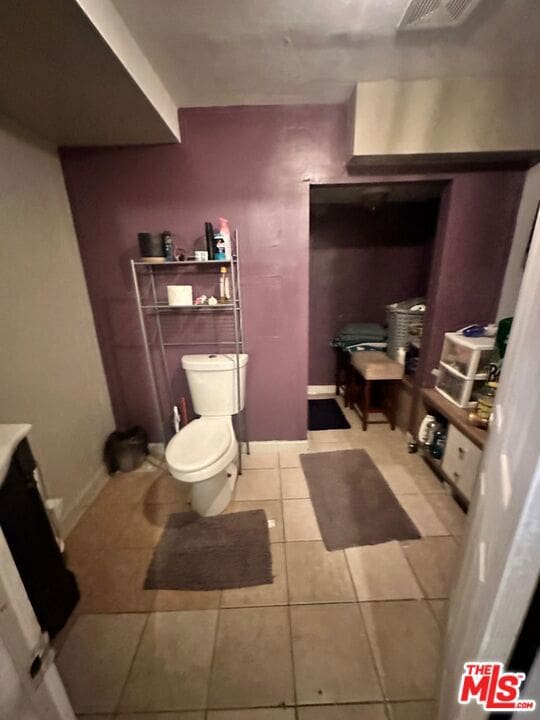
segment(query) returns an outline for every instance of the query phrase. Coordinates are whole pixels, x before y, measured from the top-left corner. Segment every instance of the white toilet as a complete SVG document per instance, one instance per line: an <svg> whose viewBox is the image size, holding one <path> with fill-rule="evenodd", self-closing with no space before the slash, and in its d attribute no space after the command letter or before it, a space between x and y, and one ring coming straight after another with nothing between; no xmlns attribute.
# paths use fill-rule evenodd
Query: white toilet
<svg viewBox="0 0 540 720"><path fill-rule="evenodd" d="M182 358L182 366L186 372L194 411L201 416L180 430L169 442L166 449L166 459L170 473L178 480L191 484L191 508L203 517L219 514L228 506L234 490L237 474L237 461L238 446L231 417L243 409L245 401L245 382L248 354L239 354L240 382L240 407L238 407L236 355L213 355L187 355Z"/></svg>

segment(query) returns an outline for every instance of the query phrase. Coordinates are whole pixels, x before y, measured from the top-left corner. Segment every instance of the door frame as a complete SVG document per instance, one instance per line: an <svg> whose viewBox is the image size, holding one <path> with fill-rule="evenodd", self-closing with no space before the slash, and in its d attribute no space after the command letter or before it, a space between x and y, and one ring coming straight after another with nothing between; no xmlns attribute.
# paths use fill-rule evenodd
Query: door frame
<svg viewBox="0 0 540 720"><path fill-rule="evenodd" d="M537 214L533 241L524 275L495 404L493 421L483 457L477 489L471 508L469 529L457 583L451 597L441 677L438 720L474 720L487 717L479 704L458 705L458 690L464 661L508 662L537 584L540 568L540 449L536 412L540 405L540 325L538 311L540 304L540 220ZM524 690L523 697L532 699Z"/></svg>
<svg viewBox="0 0 540 720"><path fill-rule="evenodd" d="M29 720L75 720L75 715L54 661L54 650L50 647L48 634L42 632L32 607L3 533L0 528L0 665L7 687L2 687L2 693L8 706L1 709L9 713L5 717L19 717ZM38 653L43 659L41 668L33 678L30 673L30 666Z"/></svg>

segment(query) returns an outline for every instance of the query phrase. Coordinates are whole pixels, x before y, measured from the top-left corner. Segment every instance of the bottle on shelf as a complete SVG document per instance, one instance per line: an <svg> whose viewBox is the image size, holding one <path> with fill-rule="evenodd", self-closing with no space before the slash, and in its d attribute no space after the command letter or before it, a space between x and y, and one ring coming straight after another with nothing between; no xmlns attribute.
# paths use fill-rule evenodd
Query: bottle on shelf
<svg viewBox="0 0 540 720"><path fill-rule="evenodd" d="M220 269L220 278L219 299L220 304L227 304L231 302L230 289L229 279L227 267L223 266Z"/></svg>
<svg viewBox="0 0 540 720"><path fill-rule="evenodd" d="M225 247L225 240L221 232L219 232L214 234L214 260L226 260Z"/></svg>
<svg viewBox="0 0 540 720"><path fill-rule="evenodd" d="M493 381L489 381L482 387L478 396L476 415L483 421L489 423L493 410L494 401L497 390L498 383Z"/></svg>
<svg viewBox="0 0 540 720"><path fill-rule="evenodd" d="M232 260L232 247L229 223L227 219L220 217L220 235L222 236L224 244L224 252L225 256L224 259L228 260Z"/></svg>
<svg viewBox="0 0 540 720"><path fill-rule="evenodd" d="M172 238L170 231L163 231L161 235L163 246L163 252L165 256L165 260L168 262L171 262L175 260L174 254L174 250Z"/></svg>

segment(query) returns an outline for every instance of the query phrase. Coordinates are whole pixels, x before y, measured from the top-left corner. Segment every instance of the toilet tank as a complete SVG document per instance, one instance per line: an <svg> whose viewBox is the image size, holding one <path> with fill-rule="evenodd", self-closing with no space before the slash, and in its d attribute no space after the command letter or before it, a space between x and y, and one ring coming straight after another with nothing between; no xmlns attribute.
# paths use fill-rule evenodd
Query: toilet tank
<svg viewBox="0 0 540 720"><path fill-rule="evenodd" d="M246 369L248 358L248 354L239 354L240 384L240 405L238 409L236 358L236 354L212 354L208 355L186 355L182 357L182 366L186 373L193 406L196 413L202 416L229 416L237 413L244 408L245 400L245 385Z"/></svg>

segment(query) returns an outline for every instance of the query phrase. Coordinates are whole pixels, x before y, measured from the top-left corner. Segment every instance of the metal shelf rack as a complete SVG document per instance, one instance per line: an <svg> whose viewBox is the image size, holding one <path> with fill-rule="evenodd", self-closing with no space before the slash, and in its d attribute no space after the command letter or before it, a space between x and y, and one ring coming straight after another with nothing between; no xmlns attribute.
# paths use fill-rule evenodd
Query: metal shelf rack
<svg viewBox="0 0 540 720"><path fill-rule="evenodd" d="M214 348L231 348L236 360L236 383L237 403L240 408L240 376L239 355L245 352L245 344L241 292L238 230L235 230L233 239L235 252L231 260L186 261L169 261L157 264L131 260L131 269L136 297L139 320L150 381L164 448L173 434L172 409L175 403L166 351L167 348L192 346ZM181 270L187 269L199 276L206 270L212 271L218 280L220 266L227 266L230 270L231 303L212 305L170 306L167 301L160 299L160 281L172 275L178 278ZM219 318L227 315L232 316L233 335L230 339L209 341L166 341L162 316L191 315L198 317L216 314ZM242 444L249 450L245 407L239 415L237 432L239 449L238 471L242 472ZM156 350L161 368L157 368L155 360ZM153 333L149 322L153 320ZM164 393L160 392L160 387L164 389ZM163 402L162 394L166 396Z"/></svg>

